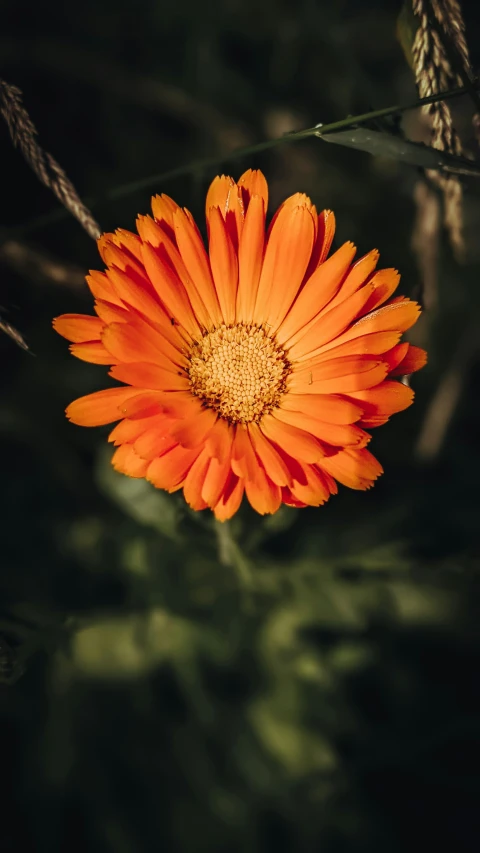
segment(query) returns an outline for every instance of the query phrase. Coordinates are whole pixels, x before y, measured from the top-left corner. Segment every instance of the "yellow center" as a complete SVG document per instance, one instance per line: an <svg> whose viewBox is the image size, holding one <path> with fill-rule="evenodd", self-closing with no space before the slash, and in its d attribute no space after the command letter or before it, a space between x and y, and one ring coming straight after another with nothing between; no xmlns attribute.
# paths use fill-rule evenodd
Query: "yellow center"
<svg viewBox="0 0 480 853"><path fill-rule="evenodd" d="M187 370L190 379L192 392L211 408L232 424L256 421L276 407L285 391L286 378L291 371L291 366L284 352L270 335L262 327L241 323L231 326L223 325L208 333L199 341L194 343L190 355L190 364Z"/></svg>

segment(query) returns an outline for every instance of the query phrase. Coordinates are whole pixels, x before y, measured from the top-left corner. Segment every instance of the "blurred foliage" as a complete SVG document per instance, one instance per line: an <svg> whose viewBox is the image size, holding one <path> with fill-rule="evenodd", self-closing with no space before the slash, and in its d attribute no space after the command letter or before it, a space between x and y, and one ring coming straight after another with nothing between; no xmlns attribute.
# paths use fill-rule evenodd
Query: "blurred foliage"
<svg viewBox="0 0 480 853"><path fill-rule="evenodd" d="M61 285L41 271L19 272L0 254L3 308L28 341L35 358L4 337L0 429L3 438L0 597L0 742L4 785L0 839L1 853L45 853L170 851L377 853L441 848L478 850L480 777L479 482L480 376L477 351L463 364L458 401L439 453L426 465L414 452L427 410L467 331L479 321L478 191L472 178L466 185L466 232L471 235L470 263L459 268L443 238L438 249L437 306L418 331L431 356L428 368L413 380L418 402L376 433L371 444L387 472L370 493L342 492L322 509L288 510L263 520L246 507L224 527L188 509L180 499L114 473L104 430L82 430L67 423L62 410L70 400L106 384L104 369L73 360L49 326L56 313L91 310L88 296L73 276ZM412 78L395 35L400 3L376 0L254 2L113 4L110 0L57 7L4 1L0 52L4 78L21 87L46 149L53 152L84 197L99 198L107 191L205 156L226 156L234 147L415 97ZM362 253L378 245L384 265L401 269L403 292L416 295L421 285L410 243L415 213L412 195L419 172L403 163L313 141L283 146L234 167L234 175L251 165L265 169L272 191L272 208L290 192L306 191L318 206L336 210L339 242L352 238ZM4 181L1 228L3 235L57 209L2 133L0 139ZM84 270L100 266L94 245L72 219L23 230L22 241L60 263ZM148 211L150 191L139 190L95 207L103 228L132 227L137 212ZM151 186L151 193L166 191L201 218L204 192L215 170ZM468 34L479 27L478 5L464 2Z"/></svg>

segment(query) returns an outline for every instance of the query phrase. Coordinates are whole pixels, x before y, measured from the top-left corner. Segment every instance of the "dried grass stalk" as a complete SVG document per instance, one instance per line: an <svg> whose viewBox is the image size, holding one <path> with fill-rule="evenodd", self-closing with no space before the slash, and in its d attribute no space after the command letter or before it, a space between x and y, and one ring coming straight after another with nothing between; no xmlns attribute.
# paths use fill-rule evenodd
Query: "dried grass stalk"
<svg viewBox="0 0 480 853"><path fill-rule="evenodd" d="M25 340L23 336L16 328L6 321L0 316L0 331L4 332L7 336L11 338L14 342L24 350L29 352L29 347Z"/></svg>
<svg viewBox="0 0 480 853"><path fill-rule="evenodd" d="M90 236L96 239L101 235L100 227L80 198L72 183L67 176L65 172L53 157L42 149L36 139L37 131L22 102L22 92L16 87L0 79L0 110L7 124L13 144L20 149L24 157L42 183L51 190L68 211L73 214Z"/></svg>
<svg viewBox="0 0 480 853"><path fill-rule="evenodd" d="M471 79L470 59L465 36L465 27L459 3L455 0L412 0L412 8L419 22L412 48L412 54L417 86L421 97L427 97L456 85L462 85L464 80L457 67L453 67L445 45L445 37L451 45L466 75ZM444 221L454 253L459 260L464 254L462 198L462 187L457 177L446 177L430 170L427 177L443 191L444 201ZM422 108L432 117L432 147L457 155L462 155L462 144L454 127L450 105L443 100Z"/></svg>
<svg viewBox="0 0 480 853"><path fill-rule="evenodd" d="M422 179L417 182L414 192L414 200L416 207L416 215L412 235L411 246L416 256L419 269L421 274L422 286L420 300L424 309L428 312L436 308L438 299L437 294L437 276L441 221L440 198L431 185ZM418 345L426 345L425 340ZM418 326L415 332L418 336Z"/></svg>

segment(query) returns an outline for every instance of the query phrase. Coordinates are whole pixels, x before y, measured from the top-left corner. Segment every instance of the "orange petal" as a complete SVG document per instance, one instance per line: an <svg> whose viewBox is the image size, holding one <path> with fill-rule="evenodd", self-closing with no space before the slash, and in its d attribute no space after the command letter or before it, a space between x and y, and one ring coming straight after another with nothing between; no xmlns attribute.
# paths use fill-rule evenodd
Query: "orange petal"
<svg viewBox="0 0 480 853"><path fill-rule="evenodd" d="M352 393L349 396L363 408L364 414L362 421L369 419L373 416L388 417L392 414L403 410L407 408L412 404L414 397L414 393L411 388L397 381L384 381L378 386Z"/></svg>
<svg viewBox="0 0 480 853"><path fill-rule="evenodd" d="M172 492L182 485L190 468L199 454L199 450L186 450L178 445L159 458L153 460L150 464L147 471L147 478L156 487Z"/></svg>
<svg viewBox="0 0 480 853"><path fill-rule="evenodd" d="M105 250L108 244L114 237L113 233L108 232L101 234L97 241L97 248L101 258L106 265L108 263L105 256Z"/></svg>
<svg viewBox="0 0 480 853"><path fill-rule="evenodd" d="M224 218L230 207L232 198L238 196L237 184L233 178L222 174L221 176L216 176L211 183L206 195L205 214L208 218L211 209L219 207Z"/></svg>
<svg viewBox="0 0 480 853"><path fill-rule="evenodd" d="M290 490L294 497L303 504L311 506L318 506L322 505L329 499L331 492L327 479L320 470L312 465L301 465L305 475L306 483L294 480Z"/></svg>
<svg viewBox="0 0 480 853"><path fill-rule="evenodd" d="M276 448L279 454L285 462L291 475L292 479L307 486L308 480L305 471L305 463L297 458L295 458L285 451L283 447L277 445ZM283 490L288 487L282 487Z"/></svg>
<svg viewBox="0 0 480 853"><path fill-rule="evenodd" d="M317 233L308 270L306 275L311 275L319 265L324 263L328 256L334 236L336 224L333 212L329 210L323 210L318 214Z"/></svg>
<svg viewBox="0 0 480 853"><path fill-rule="evenodd" d="M213 507L217 504L225 488L226 484L231 472L230 460L227 459L222 462L215 458L211 458L209 466L205 473L204 481L201 490L201 496L208 506Z"/></svg>
<svg viewBox="0 0 480 853"><path fill-rule="evenodd" d="M358 490L365 490L371 487L373 483L383 472L382 467L371 453L366 449L347 448L331 456L322 459L319 467L325 470L341 483L350 488Z"/></svg>
<svg viewBox="0 0 480 853"><path fill-rule="evenodd" d="M193 322L206 328L210 328L212 324L208 311L197 289L194 285L176 244L176 240L172 241L161 226L150 218L139 216L138 221L138 227L144 241L153 247L159 260L170 268L170 272L174 274L173 287L181 287L180 282L187 293L188 299L193 309ZM159 269L153 282L160 296L162 295L162 277L168 273ZM165 296L168 305L173 295L169 290ZM182 325L187 321L189 317L182 317ZM179 311L178 323L181 316ZM154 274L151 269L152 279Z"/></svg>
<svg viewBox="0 0 480 853"><path fill-rule="evenodd" d="M276 219L269 236L259 283L254 314L252 319L260 324L277 313L281 317L288 309L300 285L306 270L310 256L313 242L313 222L311 214L306 207L294 207L284 206ZM293 285L289 284L292 278Z"/></svg>
<svg viewBox="0 0 480 853"><path fill-rule="evenodd" d="M289 376L289 381L294 378L299 377L307 377L311 383L327 380L341 378L353 374L365 372L376 366L384 360L377 357L371 357L363 355L352 355L326 359L315 361L306 365L301 362L294 368L293 373Z"/></svg>
<svg viewBox="0 0 480 853"><path fill-rule="evenodd" d="M231 457L231 464L232 470L236 475L245 479L254 480L260 466L252 446L248 430L244 425L236 425L232 446Z"/></svg>
<svg viewBox="0 0 480 853"><path fill-rule="evenodd" d="M231 455L232 444L234 436L234 429L224 418L218 418L212 430L206 440L206 447L210 455L222 462L228 457L229 459Z"/></svg>
<svg viewBox="0 0 480 853"><path fill-rule="evenodd" d="M87 283L93 296L98 299L102 299L110 303L123 307L123 304L121 300L117 295L115 290L105 273L93 270L90 270L90 274L86 278Z"/></svg>
<svg viewBox="0 0 480 853"><path fill-rule="evenodd" d="M53 328L62 336L68 340L76 343L80 343L86 341L98 341L102 330L104 326L103 322L97 317L87 315L75 314L65 314L58 317L53 320Z"/></svg>
<svg viewBox="0 0 480 853"><path fill-rule="evenodd" d="M142 247L142 254L146 270L155 289L165 306L171 320L175 322L186 329L190 335L197 335L200 330L199 325L183 283L168 262L168 256L163 245L156 248L145 242Z"/></svg>
<svg viewBox="0 0 480 853"><path fill-rule="evenodd" d="M362 334L362 329L354 325L341 335L319 348L316 354L313 358L321 361L326 353L329 358L338 354L347 354L351 345L352 348L350 354L361 354L364 352L373 355L382 354L386 352L397 344L401 336L401 332L396 331L376 332L372 332L368 334Z"/></svg>
<svg viewBox="0 0 480 853"><path fill-rule="evenodd" d="M132 446L128 444L123 444L117 448L112 457L111 462L114 469L125 475L135 478L144 478L148 467L148 462L140 458L135 452Z"/></svg>
<svg viewBox="0 0 480 853"><path fill-rule="evenodd" d="M193 463L186 476L183 487L184 498L191 508L198 511L207 508L207 503L203 498L201 493L206 474L210 464L211 458L208 451L205 447Z"/></svg>
<svg viewBox="0 0 480 853"><path fill-rule="evenodd" d="M416 323L421 311L420 307L417 303L402 297L399 301L395 301L384 306L363 317L355 323L353 328L357 329L360 334L367 334L371 332L392 330L404 332Z"/></svg>
<svg viewBox="0 0 480 853"><path fill-rule="evenodd" d="M297 508L304 508L308 506L308 504L300 501L295 498L288 487L282 487L282 500L285 505Z"/></svg>
<svg viewBox="0 0 480 853"><path fill-rule="evenodd" d="M207 229L210 231L211 210L215 208L219 209L234 248L238 249L239 242L243 227L244 217L244 204L239 188L233 178L223 175L215 178L209 188L206 199L206 209Z"/></svg>
<svg viewBox="0 0 480 853"><path fill-rule="evenodd" d="M132 443L147 430L164 419L164 414L141 418L134 418L136 419L125 418L117 424L108 436L108 441L116 445L127 443Z"/></svg>
<svg viewBox="0 0 480 853"><path fill-rule="evenodd" d="M319 442L307 432L287 424L271 414L263 417L260 426L262 433L270 440L284 449L288 448L288 454L304 462L316 462L321 459L325 452Z"/></svg>
<svg viewBox="0 0 480 853"><path fill-rule="evenodd" d="M310 260L314 239L314 223L311 212L305 207L299 207L292 210L288 228L277 248L276 259L273 272L274 280L271 292L272 298L266 314L259 321L265 320L274 332L283 320L290 308L298 292L303 280ZM269 239L274 239L274 231Z"/></svg>
<svg viewBox="0 0 480 853"><path fill-rule="evenodd" d="M419 370L425 366L427 362L427 354L425 350L416 346L409 344L408 350L403 359L391 373L390 376L404 375L408 375Z"/></svg>
<svg viewBox="0 0 480 853"><path fill-rule="evenodd" d="M262 515L267 514L272 514L278 510L281 504L281 489L270 480L261 468L259 467L255 480L245 480L245 493L251 505L255 511Z"/></svg>
<svg viewBox="0 0 480 853"><path fill-rule="evenodd" d="M106 349L101 341L88 341L82 343L72 344L69 348L71 353L77 358L83 361L91 363L100 364L112 365L115 361L114 357Z"/></svg>
<svg viewBox="0 0 480 853"><path fill-rule="evenodd" d="M123 271L135 272L140 275L144 274L143 265L135 259L132 253L119 246L119 242L116 235L103 235L104 241L102 247L101 255L104 262L108 267L114 266Z"/></svg>
<svg viewBox="0 0 480 853"><path fill-rule="evenodd" d="M316 223L318 219L316 208L312 203L311 200L305 193L297 192L290 196L282 202L274 214L269 225L267 237L269 239L273 229L277 222L279 216L287 214L297 207L308 207Z"/></svg>
<svg viewBox="0 0 480 853"><path fill-rule="evenodd" d="M352 357L347 360L352 364L351 371L341 376L340 375L327 377L323 372L324 379L316 378L315 369L309 373L305 371L294 373L287 379L288 389L295 393L330 394L341 394L372 387L380 383L387 375L388 367L385 363L364 357ZM340 364L331 368L331 373L346 369L347 359L337 359L344 362L343 368ZM316 368L320 372L316 375L322 375L319 370L330 363L326 362Z"/></svg>
<svg viewBox="0 0 480 853"><path fill-rule="evenodd" d="M357 426L353 424L333 424L319 420L319 419L302 413L286 411L278 408L275 412L275 417L285 423L297 428L305 430L311 435L318 439L331 445L341 447L349 445L364 446L369 442L370 436ZM288 483L280 483L280 485L288 485Z"/></svg>
<svg viewBox="0 0 480 853"><path fill-rule="evenodd" d="M350 424L358 420L363 415L363 409L349 400L331 395L309 394L298 394L288 393L281 399L280 409L293 412L297 412L314 417L333 424Z"/></svg>
<svg viewBox="0 0 480 853"><path fill-rule="evenodd" d="M291 483L292 477L287 465L284 460L277 452L275 448L272 444L263 434L257 424L251 423L248 426L248 430L253 447L265 470L272 482L280 486L286 486Z"/></svg>
<svg viewBox="0 0 480 853"><path fill-rule="evenodd" d="M73 401L66 409L67 418L77 425L86 426L98 426L107 424L118 420L122 417L120 409L125 400L138 393L137 389L126 387L117 387L103 390L84 396Z"/></svg>
<svg viewBox="0 0 480 853"><path fill-rule="evenodd" d="M202 411L200 402L198 398L192 395L190 391L169 391L167 392L159 392L159 400L163 411L176 420L192 417Z"/></svg>
<svg viewBox="0 0 480 853"><path fill-rule="evenodd" d="M245 210L247 211L253 197L258 196L262 197L264 210L267 211L268 207L268 185L263 173L259 170L248 169L246 172L244 172L237 182L239 187Z"/></svg>
<svg viewBox="0 0 480 853"><path fill-rule="evenodd" d="M197 447L204 442L215 425L217 418L217 414L211 409L202 409L199 405L194 415L180 421L172 428L171 433L178 443L184 447L189 448Z"/></svg>
<svg viewBox="0 0 480 853"><path fill-rule="evenodd" d="M223 493L219 501L214 508L214 514L216 519L222 522L232 517L239 508L244 494L244 481L236 476L235 474L231 473L228 479Z"/></svg>
<svg viewBox="0 0 480 853"><path fill-rule="evenodd" d="M235 323L235 314L238 277L238 262L236 253L219 208L210 208L209 215L209 249L211 269L224 322L228 325Z"/></svg>
<svg viewBox="0 0 480 853"><path fill-rule="evenodd" d="M368 284L336 307L321 314L308 328L306 334L299 333L296 337L296 343L292 346L290 342L287 347L288 358L299 359L311 358L325 344L333 340L344 331L347 327L362 311L364 304L369 298L373 288Z"/></svg>
<svg viewBox="0 0 480 853"><path fill-rule="evenodd" d="M102 334L102 341L107 349L118 361L128 363L132 362L145 361L160 365L175 372L180 368L186 365L186 358L175 348L158 332L139 320L138 322L122 323L113 323L107 326Z"/></svg>
<svg viewBox="0 0 480 853"><path fill-rule="evenodd" d="M381 305L390 298L397 288L400 281L400 275L396 269L382 269L375 273L368 282L374 285L375 289L365 307L365 313L369 313Z"/></svg>
<svg viewBox="0 0 480 853"><path fill-rule="evenodd" d="M279 343L283 345L288 341L290 346L295 345L318 320L317 316L328 304L341 285L342 280L356 252L355 246L348 241L324 263L318 268L306 283L278 331L277 336Z"/></svg>
<svg viewBox="0 0 480 853"><path fill-rule="evenodd" d="M170 435L171 420L164 417L163 419L157 418L153 424L134 440L134 448L137 455L149 462L162 456L174 448L178 446L178 442Z"/></svg>
<svg viewBox="0 0 480 853"><path fill-rule="evenodd" d="M151 202L153 218L165 228L167 234L172 238L174 237L173 218L175 212L179 206L172 198L165 194L153 196Z"/></svg>
<svg viewBox="0 0 480 853"><path fill-rule="evenodd" d="M124 402L120 409L123 416L127 418L140 419L159 414L163 411L162 402L164 395L162 392L148 390L139 393L135 396L130 398Z"/></svg>
<svg viewBox="0 0 480 853"><path fill-rule="evenodd" d="M409 344L406 342L401 342L387 352L383 354L383 360L388 364L389 370L389 374L391 374L404 358L408 351Z"/></svg>
<svg viewBox="0 0 480 853"><path fill-rule="evenodd" d="M118 228L114 233L110 235L111 241L129 255L133 260L141 262L141 256L140 251L141 241L138 234L122 228Z"/></svg>
<svg viewBox="0 0 480 853"><path fill-rule="evenodd" d="M222 316L211 274L208 258L200 235L185 211L178 209L174 215L174 224L178 247L187 271L194 287L206 308L211 324L219 326L222 322Z"/></svg>
<svg viewBox="0 0 480 853"><path fill-rule="evenodd" d="M153 390L173 391L182 390L188 390L190 386L188 378L182 372L173 372L157 365L144 362L117 364L110 370L110 375L118 380L137 387Z"/></svg>
<svg viewBox="0 0 480 853"><path fill-rule="evenodd" d="M171 326L170 320L164 308L160 303L148 279L114 268L110 268L107 273L109 279L117 294L125 305L134 308L150 321L156 323L165 328L167 335L172 341L176 336Z"/></svg>
<svg viewBox="0 0 480 853"><path fill-rule="evenodd" d="M370 429L376 428L385 424L389 421L389 416L372 416L363 418L359 423L363 427Z"/></svg>
<svg viewBox="0 0 480 853"><path fill-rule="evenodd" d="M157 220L148 215L143 215L139 214L137 218L137 229L141 238L142 244L147 243L156 248L165 244L170 246L177 251L176 240L173 228L173 215L174 211L172 209L171 214L171 221L169 225L164 219ZM143 261L143 244L142 246L142 263ZM180 208L175 204L175 210Z"/></svg>
<svg viewBox="0 0 480 853"><path fill-rule="evenodd" d="M379 259L379 254L378 250L374 249L366 255L358 259L350 268L338 293L332 303L330 307L333 307L343 301L354 293L370 279L371 275L375 269Z"/></svg>
<svg viewBox="0 0 480 853"><path fill-rule="evenodd" d="M97 314L102 321L106 324L114 322L129 322L131 315L131 311L116 304L100 299L96 299L94 307Z"/></svg>
<svg viewBox="0 0 480 853"><path fill-rule="evenodd" d="M258 195L252 197L249 204L239 245L239 279L237 295L236 316L238 322L251 322L253 316L260 277L263 263L265 234L265 208L263 199Z"/></svg>

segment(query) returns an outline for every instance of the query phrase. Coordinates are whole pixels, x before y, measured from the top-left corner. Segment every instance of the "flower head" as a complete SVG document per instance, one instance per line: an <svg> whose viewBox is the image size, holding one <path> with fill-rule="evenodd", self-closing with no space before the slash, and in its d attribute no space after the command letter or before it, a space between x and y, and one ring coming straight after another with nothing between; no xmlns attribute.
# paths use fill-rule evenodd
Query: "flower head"
<svg viewBox="0 0 480 853"><path fill-rule="evenodd" d="M381 425L413 402L413 390L392 378L422 368L427 358L422 350L400 340L402 333L416 322L420 310L416 302L393 296L400 278L393 268L375 271L379 256L376 249L354 262L355 247L348 241L328 258L336 222L330 210L318 214L307 195L298 193L281 204L265 234L268 189L262 172L248 170L237 183L227 176L216 177L206 196L208 253L191 214L165 195L152 198L153 217L139 216L136 234L121 229L101 237L97 244L107 270L86 277L95 300L96 316L64 315L54 321L55 330L72 342L71 352L82 360L110 366L110 376L123 384L76 399L66 410L70 421L88 427L119 421L108 438L117 448L111 461L117 470L172 492L183 488L185 499L196 511L209 506L220 521L234 515L244 494L258 513L274 513L282 503L299 507L322 504L337 491L337 481L354 489L368 489L383 469L366 448L371 436L364 430Z"/></svg>

